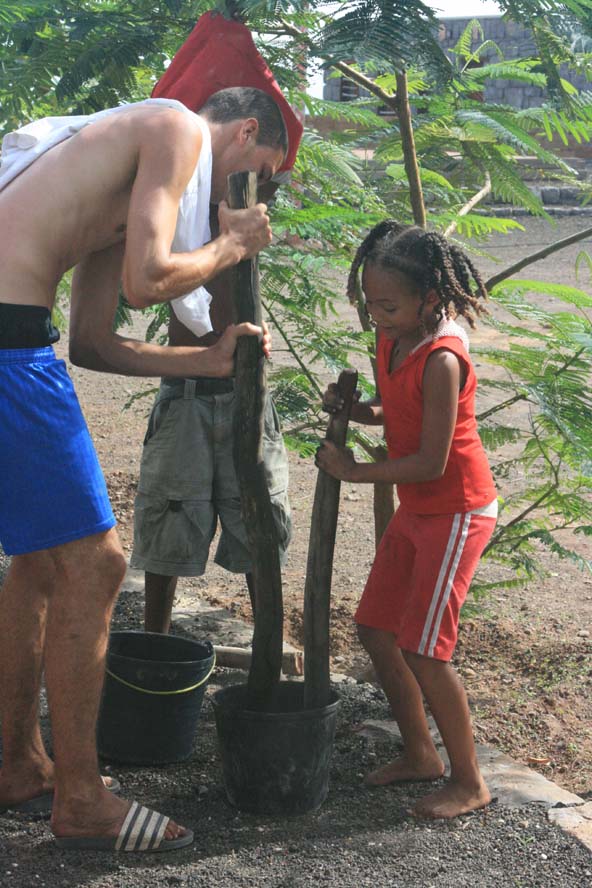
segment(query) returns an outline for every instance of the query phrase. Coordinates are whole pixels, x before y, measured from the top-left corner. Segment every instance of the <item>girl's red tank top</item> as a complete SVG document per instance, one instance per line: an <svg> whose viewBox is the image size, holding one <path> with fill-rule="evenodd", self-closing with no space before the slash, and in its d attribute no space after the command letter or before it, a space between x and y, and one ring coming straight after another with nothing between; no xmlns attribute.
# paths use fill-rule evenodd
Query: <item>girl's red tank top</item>
<svg viewBox="0 0 592 888"><path fill-rule="evenodd" d="M456 355L466 372L466 381L459 395L457 419L446 468L442 477L431 481L397 484L399 502L412 512L419 514L442 514L471 511L493 502L497 494L488 461L478 433L475 412L476 375L468 353L460 337L453 335L445 335L421 345L406 357L401 365L389 374L388 369L394 341L384 337L379 338L377 350L378 384L383 409L385 434L390 458L397 459L419 451L423 409L422 381L426 360L435 350L446 349Z"/></svg>

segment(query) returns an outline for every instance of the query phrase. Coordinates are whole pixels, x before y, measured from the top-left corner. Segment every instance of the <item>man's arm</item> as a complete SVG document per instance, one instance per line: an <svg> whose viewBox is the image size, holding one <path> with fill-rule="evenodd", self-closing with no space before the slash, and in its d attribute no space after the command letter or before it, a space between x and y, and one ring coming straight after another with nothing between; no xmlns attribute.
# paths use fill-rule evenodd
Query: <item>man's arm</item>
<svg viewBox="0 0 592 888"><path fill-rule="evenodd" d="M121 336L113 332L113 323L118 301L118 295L125 245L118 244L87 257L75 267L73 278L70 323L70 360L76 365L99 371L146 377L167 376L183 377L198 376L226 377L233 374L233 355L238 335L260 333L259 328L249 324L231 325L218 342L209 348L190 346L169 347L157 345ZM263 342L264 350L269 352L269 337L265 334Z"/></svg>
<svg viewBox="0 0 592 888"><path fill-rule="evenodd" d="M129 203L125 252L123 264L123 284L127 299L133 307L142 307L174 299L191 291L204 284L222 270L256 254L272 240L266 206L261 204L246 210L231 210L223 203L220 207L220 234L215 240L190 253L171 253L171 246L175 231L180 200L198 161L202 140L200 126L187 115L168 109L160 114L147 116L141 123L142 127L136 174Z"/></svg>

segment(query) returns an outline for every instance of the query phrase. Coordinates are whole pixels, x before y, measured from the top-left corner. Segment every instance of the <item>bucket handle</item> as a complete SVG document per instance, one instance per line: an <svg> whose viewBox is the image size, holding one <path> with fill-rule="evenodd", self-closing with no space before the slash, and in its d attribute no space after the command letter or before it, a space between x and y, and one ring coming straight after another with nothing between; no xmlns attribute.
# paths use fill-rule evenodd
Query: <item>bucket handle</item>
<svg viewBox="0 0 592 888"><path fill-rule="evenodd" d="M141 693L162 696L177 695L187 693L196 689L205 683L211 675L216 665L216 657L214 653L212 665L207 675L196 684L183 689L170 691L156 691L140 687L124 680L106 668L106 674L117 681L126 686Z"/></svg>

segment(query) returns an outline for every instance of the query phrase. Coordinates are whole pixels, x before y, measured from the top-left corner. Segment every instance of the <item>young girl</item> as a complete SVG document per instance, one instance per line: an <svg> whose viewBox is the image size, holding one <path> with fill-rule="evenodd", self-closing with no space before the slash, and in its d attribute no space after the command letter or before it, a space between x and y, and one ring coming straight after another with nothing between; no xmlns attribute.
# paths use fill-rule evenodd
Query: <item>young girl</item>
<svg viewBox="0 0 592 888"><path fill-rule="evenodd" d="M476 376L468 353L468 335L452 318L461 315L474 327L474 315L485 311L478 300L487 298L482 279L464 252L435 233L386 221L375 227L361 244L351 268L348 290L352 294L360 265L367 310L377 329L378 398L353 405L352 420L362 423L384 425L390 459L376 463L356 462L351 451L325 442L317 453L317 465L336 478L357 483L394 482L400 504L383 537L356 614L359 638L370 656L404 740L404 754L366 776L371 786L411 780L438 780L444 773L444 764L430 736L423 705L422 693L435 719L450 760L450 781L417 804L415 813L429 817L450 818L487 805L491 799L478 767L466 694L449 661L456 645L459 613L479 559L493 531L497 514L496 489L478 433L475 415ZM342 403L335 384L325 393L324 404L329 411L339 409Z"/></svg>

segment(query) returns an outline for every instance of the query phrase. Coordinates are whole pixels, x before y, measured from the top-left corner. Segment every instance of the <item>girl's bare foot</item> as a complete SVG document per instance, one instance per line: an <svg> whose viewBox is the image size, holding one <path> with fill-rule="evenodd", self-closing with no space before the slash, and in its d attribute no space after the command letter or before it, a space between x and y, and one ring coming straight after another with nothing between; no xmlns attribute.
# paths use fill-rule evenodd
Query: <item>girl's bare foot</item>
<svg viewBox="0 0 592 888"><path fill-rule="evenodd" d="M447 785L420 800L412 812L417 816L432 819L449 819L487 806L491 801L491 796L485 782L481 779L478 784L467 785L450 780Z"/></svg>
<svg viewBox="0 0 592 888"><path fill-rule="evenodd" d="M384 786L395 782L431 781L439 779L444 773L445 765L438 755L414 760L404 754L402 756L382 766L366 775L365 783L370 786Z"/></svg>

